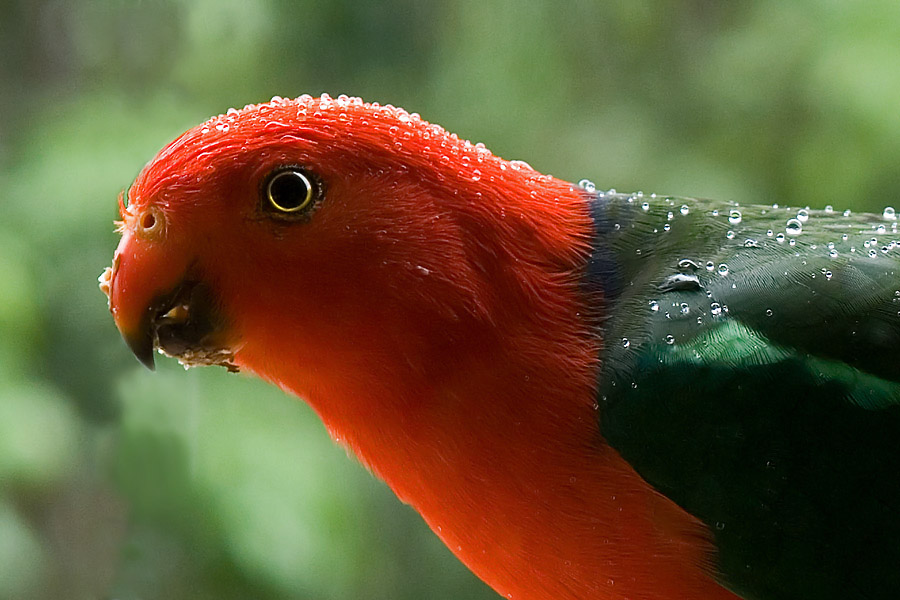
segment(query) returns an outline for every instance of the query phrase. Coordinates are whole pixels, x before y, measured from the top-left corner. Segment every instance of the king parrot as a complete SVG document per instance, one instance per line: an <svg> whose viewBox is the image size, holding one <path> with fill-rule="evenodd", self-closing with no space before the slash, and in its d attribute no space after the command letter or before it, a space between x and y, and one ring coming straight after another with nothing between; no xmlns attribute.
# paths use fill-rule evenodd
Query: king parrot
<svg viewBox="0 0 900 600"><path fill-rule="evenodd" d="M504 597L519 600L871 599L900 598L900 239L893 208L876 215L598 191L588 180L575 185L538 172L522 161L507 161L403 109L323 94L232 109L181 135L144 168L120 202L122 240L101 280L117 327L138 359L152 369L154 348L189 365L218 365L255 374L308 401L331 433L420 514L460 560Z"/></svg>

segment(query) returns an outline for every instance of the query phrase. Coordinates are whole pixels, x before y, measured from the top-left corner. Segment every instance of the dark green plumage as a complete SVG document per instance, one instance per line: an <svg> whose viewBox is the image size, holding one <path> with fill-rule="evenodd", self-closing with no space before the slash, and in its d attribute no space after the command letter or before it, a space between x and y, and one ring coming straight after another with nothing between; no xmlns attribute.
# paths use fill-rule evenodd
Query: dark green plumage
<svg viewBox="0 0 900 600"><path fill-rule="evenodd" d="M588 290L602 295L603 314L598 323L604 346L599 395L601 428L606 439L657 489L709 525L718 547L717 566L721 582L747 597L763 599L900 598L900 242L892 210L883 215L845 215L839 212L766 206L747 207L690 199L600 194L591 202L597 230L595 254L585 283Z"/></svg>

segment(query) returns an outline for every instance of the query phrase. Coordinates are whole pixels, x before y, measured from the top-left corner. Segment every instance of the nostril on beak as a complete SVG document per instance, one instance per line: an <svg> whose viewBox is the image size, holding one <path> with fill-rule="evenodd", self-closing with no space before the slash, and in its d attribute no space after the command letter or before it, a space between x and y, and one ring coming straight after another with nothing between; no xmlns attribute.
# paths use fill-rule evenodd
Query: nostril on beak
<svg viewBox="0 0 900 600"><path fill-rule="evenodd" d="M153 240L157 240L163 237L165 233L165 216L162 210L155 206L149 206L138 212L135 224L135 229L137 234L145 239Z"/></svg>

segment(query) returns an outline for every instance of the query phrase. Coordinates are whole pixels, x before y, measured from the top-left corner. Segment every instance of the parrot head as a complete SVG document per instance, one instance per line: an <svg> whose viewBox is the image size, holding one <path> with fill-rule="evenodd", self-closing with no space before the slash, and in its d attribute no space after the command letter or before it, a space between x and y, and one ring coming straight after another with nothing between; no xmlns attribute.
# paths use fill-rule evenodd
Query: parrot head
<svg viewBox="0 0 900 600"><path fill-rule="evenodd" d="M100 277L117 327L140 362L153 369L153 350L176 357L187 366L212 364L250 370L284 386L282 373L291 372L290 388L301 395L331 382L353 380L353 373L377 374L400 365L409 373L433 378L426 363L446 362L435 346L484 343L496 321L516 308L536 319L553 308L528 297L526 291L548 289L531 278L551 278L550 289L571 283L571 272L585 245L576 232L586 219L569 184L537 173L524 163L508 162L399 108L363 103L360 99L303 96L232 110L182 134L145 167L120 201L122 236L111 267ZM553 211L533 211L540 204L554 207ZM516 241L508 244L497 228Z"/></svg>

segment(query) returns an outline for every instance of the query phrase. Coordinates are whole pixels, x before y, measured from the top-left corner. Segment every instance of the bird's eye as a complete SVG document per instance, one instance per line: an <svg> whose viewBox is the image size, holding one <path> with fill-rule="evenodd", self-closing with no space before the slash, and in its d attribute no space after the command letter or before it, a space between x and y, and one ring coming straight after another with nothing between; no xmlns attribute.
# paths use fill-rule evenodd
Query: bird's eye
<svg viewBox="0 0 900 600"><path fill-rule="evenodd" d="M291 167L276 171L268 177L263 190L264 198L264 204L270 209L284 216L300 214L313 205L315 198L315 191L313 183L309 176L297 167Z"/></svg>

